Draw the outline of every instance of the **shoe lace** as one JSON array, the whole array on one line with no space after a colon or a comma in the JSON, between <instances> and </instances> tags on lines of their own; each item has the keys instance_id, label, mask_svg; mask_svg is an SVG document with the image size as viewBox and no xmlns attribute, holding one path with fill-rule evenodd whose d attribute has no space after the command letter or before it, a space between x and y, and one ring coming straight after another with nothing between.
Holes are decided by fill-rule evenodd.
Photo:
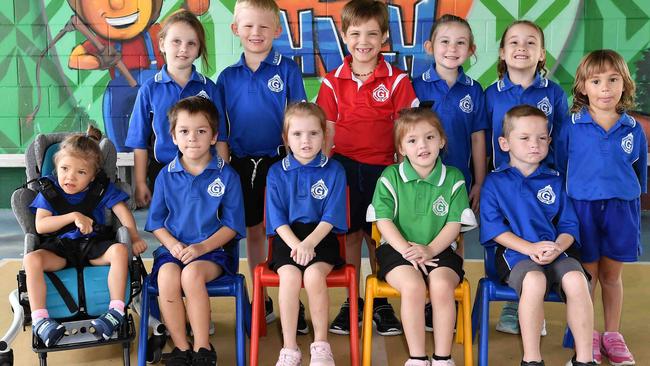
<instances>
[{"instance_id":1,"label":"shoe lace","mask_svg":"<svg viewBox=\"0 0 650 366\"><path fill-rule=\"evenodd\" d=\"M324 345L312 345L311 349L311 353L312 357L316 356L320 358L332 359L332 355L330 349Z\"/></svg>"},{"instance_id":2,"label":"shoe lace","mask_svg":"<svg viewBox=\"0 0 650 366\"><path fill-rule=\"evenodd\" d=\"M280 364L285 365L295 365L299 364L301 359L300 358L297 354L281 352L279 358Z\"/></svg>"},{"instance_id":3,"label":"shoe lace","mask_svg":"<svg viewBox=\"0 0 650 366\"><path fill-rule=\"evenodd\" d=\"M618 354L619 355L624 354L626 355L630 353L622 336L615 336L613 337L608 337L604 342L607 346L608 353Z\"/></svg>"}]
</instances>

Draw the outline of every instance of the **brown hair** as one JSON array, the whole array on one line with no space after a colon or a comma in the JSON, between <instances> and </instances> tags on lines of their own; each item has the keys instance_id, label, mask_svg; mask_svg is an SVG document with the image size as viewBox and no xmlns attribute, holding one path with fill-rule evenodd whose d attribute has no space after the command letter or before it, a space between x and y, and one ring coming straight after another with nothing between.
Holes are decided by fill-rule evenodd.
<instances>
[{"instance_id":1,"label":"brown hair","mask_svg":"<svg viewBox=\"0 0 650 366\"><path fill-rule=\"evenodd\" d=\"M94 169L94 175L101 169L103 162L103 156L99 144L102 137L102 132L91 124L89 124L86 134L80 133L74 134L67 137L60 143L59 150L55 153L53 158L55 165L58 165L59 160L64 156L68 155L90 163Z\"/></svg>"},{"instance_id":2,"label":"brown hair","mask_svg":"<svg viewBox=\"0 0 650 366\"><path fill-rule=\"evenodd\" d=\"M249 7L261 10L273 12L276 18L276 22L279 26L280 20L280 10L275 0L237 0L234 9L234 23L237 23L238 19L239 11L245 7Z\"/></svg>"},{"instance_id":3,"label":"brown hair","mask_svg":"<svg viewBox=\"0 0 650 366\"><path fill-rule=\"evenodd\" d=\"M160 40L163 40L166 36L169 29L172 25L180 22L184 23L192 28L197 34L199 45L199 52L198 56L202 58L202 61L205 67L209 69L206 38L205 32L200 20L190 11L183 9L179 9L166 18L158 35Z\"/></svg>"},{"instance_id":4,"label":"brown hair","mask_svg":"<svg viewBox=\"0 0 650 366\"><path fill-rule=\"evenodd\" d=\"M461 17L455 15L449 14L445 14L438 18L435 22L431 29L429 37L429 41L434 42L437 31L439 27L448 24L452 23L456 23L460 24L464 26L468 29L470 38L469 39L469 47L470 51L475 50L476 48L474 37L471 27L467 20Z\"/></svg>"},{"instance_id":5,"label":"brown hair","mask_svg":"<svg viewBox=\"0 0 650 366\"><path fill-rule=\"evenodd\" d=\"M535 107L530 105L522 104L523 105L518 105L512 108L506 112L503 120L502 131L502 136L507 138L514 128L514 121L522 117L537 117L541 118L548 123L548 119L546 115L539 109Z\"/></svg>"},{"instance_id":6,"label":"brown hair","mask_svg":"<svg viewBox=\"0 0 650 366\"><path fill-rule=\"evenodd\" d=\"M318 104L315 103L302 101L302 102L293 103L288 106L285 111L283 125L282 137L286 147L289 148L287 141L288 141L288 132L291 118L298 116L312 116L317 118L323 133L324 138L327 132L326 123L327 125L325 114Z\"/></svg>"},{"instance_id":7,"label":"brown hair","mask_svg":"<svg viewBox=\"0 0 650 366\"><path fill-rule=\"evenodd\" d=\"M442 141L444 141L446 146L447 138L438 115L429 108L421 107L414 107L403 109L399 112L399 116L396 120L394 126L394 142L396 150L400 145L401 141L409 130L416 124L420 122L426 122L436 129L440 136Z\"/></svg>"},{"instance_id":8,"label":"brown hair","mask_svg":"<svg viewBox=\"0 0 650 366\"><path fill-rule=\"evenodd\" d=\"M537 30L540 36L541 46L542 50L545 51L545 38L544 33L541 27L535 23L531 21L527 20L517 20L508 26L504 31L501 38L500 43L499 50L503 49L505 45L505 38L508 32L513 26L521 24L527 25ZM506 62L499 57L498 60L497 70L499 79L503 78L507 71L507 67ZM536 73L541 73L542 76L546 76L547 71L545 67L546 61L546 56L542 61L538 61L536 69Z\"/></svg>"},{"instance_id":9,"label":"brown hair","mask_svg":"<svg viewBox=\"0 0 650 366\"><path fill-rule=\"evenodd\" d=\"M571 112L577 112L583 107L589 105L589 100L586 94L583 93L585 84L589 78L596 74L604 72L608 67L612 68L621 75L623 82L623 92L616 106L617 113L622 113L635 107L635 92L636 88L634 80L632 80L628 67L622 56L613 50L605 49L591 52L583 57L577 69L574 84L572 89L573 97L573 104L571 108Z\"/></svg>"},{"instance_id":10,"label":"brown hair","mask_svg":"<svg viewBox=\"0 0 650 366\"><path fill-rule=\"evenodd\" d=\"M218 112L213 102L209 99L198 96L192 96L179 100L168 112L168 118L170 125L170 132L173 136L178 120L178 116L181 111L186 111L189 115L201 114L206 118L213 133L213 135L217 135L218 129Z\"/></svg>"},{"instance_id":11,"label":"brown hair","mask_svg":"<svg viewBox=\"0 0 650 366\"><path fill-rule=\"evenodd\" d=\"M351 0L343 8L341 16L341 27L344 34L351 25L358 25L372 19L376 20L380 27L382 34L386 34L388 31L388 10L386 4L383 2L375 0Z\"/></svg>"}]
</instances>

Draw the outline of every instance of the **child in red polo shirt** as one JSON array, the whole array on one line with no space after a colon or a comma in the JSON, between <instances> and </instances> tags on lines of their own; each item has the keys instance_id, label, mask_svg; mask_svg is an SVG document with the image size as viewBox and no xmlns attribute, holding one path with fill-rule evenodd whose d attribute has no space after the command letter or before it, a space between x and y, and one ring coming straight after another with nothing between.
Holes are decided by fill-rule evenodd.
<instances>
[{"instance_id":1,"label":"child in red polo shirt","mask_svg":"<svg viewBox=\"0 0 650 366\"><path fill-rule=\"evenodd\" d=\"M419 103L407 74L389 64L380 53L381 48L388 38L388 12L385 2L369 0L352 0L344 6L341 18L342 36L349 52L342 65L325 76L318 95L317 102L325 112L328 122L328 131L324 151L342 164L345 169L350 192L350 226L346 240L346 261L356 266L358 280L361 257L361 247L364 232L369 235L371 226L365 220L366 210L372 199L376 183L384 168L395 162L395 150L392 134L394 122L401 109L418 105ZM373 316L379 333L383 335L397 335L402 333L402 328L391 307L385 299L376 299ZM347 300L330 327L330 332L338 334L349 334L349 308ZM374 245L369 245L370 257L374 259ZM359 309L364 308L360 302Z\"/></svg>"}]
</instances>

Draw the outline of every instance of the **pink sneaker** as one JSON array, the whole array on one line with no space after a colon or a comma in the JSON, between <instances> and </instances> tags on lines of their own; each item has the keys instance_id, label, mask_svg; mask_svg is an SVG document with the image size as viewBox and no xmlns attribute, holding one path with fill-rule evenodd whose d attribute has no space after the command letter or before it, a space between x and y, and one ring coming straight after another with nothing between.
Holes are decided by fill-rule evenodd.
<instances>
[{"instance_id":1,"label":"pink sneaker","mask_svg":"<svg viewBox=\"0 0 650 366\"><path fill-rule=\"evenodd\" d=\"M311 358L310 361L310 366L333 366L335 365L331 348L329 343L324 341L318 341L312 343L310 347Z\"/></svg>"},{"instance_id":2,"label":"pink sneaker","mask_svg":"<svg viewBox=\"0 0 650 366\"><path fill-rule=\"evenodd\" d=\"M302 355L299 349L296 350L288 348L282 348L280 352L278 360L275 366L301 366L301 361Z\"/></svg>"},{"instance_id":3,"label":"pink sneaker","mask_svg":"<svg viewBox=\"0 0 650 366\"><path fill-rule=\"evenodd\" d=\"M622 335L618 332L605 332L602 336L602 353L609 359L609 363L614 366L635 365L635 361L626 344Z\"/></svg>"},{"instance_id":4,"label":"pink sneaker","mask_svg":"<svg viewBox=\"0 0 650 366\"><path fill-rule=\"evenodd\" d=\"M600 365L602 361L601 346L601 335L598 331L594 330L593 332L592 345L592 349L594 362L598 365Z\"/></svg>"},{"instance_id":5,"label":"pink sneaker","mask_svg":"<svg viewBox=\"0 0 650 366\"><path fill-rule=\"evenodd\" d=\"M409 359L405 362L404 366L431 366L431 362L428 360L421 360Z\"/></svg>"}]
</instances>

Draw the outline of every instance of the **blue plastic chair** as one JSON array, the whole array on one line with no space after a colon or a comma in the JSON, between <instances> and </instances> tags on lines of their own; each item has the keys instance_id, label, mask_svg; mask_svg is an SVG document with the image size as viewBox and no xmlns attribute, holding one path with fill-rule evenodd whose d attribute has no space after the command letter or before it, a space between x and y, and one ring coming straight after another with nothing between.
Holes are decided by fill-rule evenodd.
<instances>
[{"instance_id":1,"label":"blue plastic chair","mask_svg":"<svg viewBox=\"0 0 650 366\"><path fill-rule=\"evenodd\" d=\"M232 275L225 274L214 280L206 284L208 295L211 297L235 297L236 307L235 326L236 344L237 366L246 366L246 335L250 335L251 313L251 307L249 299L244 275L240 273ZM151 296L159 296L158 288L153 283L150 275L144 279L141 300L141 305L140 314L141 318L140 325L140 336L138 346L138 366L145 366L147 359L147 350L148 344L147 339L150 309L153 308L151 313L157 313L157 303L151 303ZM229 246L228 250L232 251L233 255L231 257L234 262L232 267L238 272L239 262L239 245L238 241L234 241Z\"/></svg>"},{"instance_id":2,"label":"blue plastic chair","mask_svg":"<svg viewBox=\"0 0 650 366\"><path fill-rule=\"evenodd\" d=\"M486 246L484 252L484 266L486 277L479 280L472 313L472 321L473 339L479 333L478 344L478 366L488 366L489 306L490 302L497 301L511 301L518 302L519 298L514 289L501 283L496 271L496 255L497 245ZM563 346L566 348L573 348L573 337L568 326L564 333ZM559 295L552 290L545 299L545 301L552 302L563 302Z\"/></svg>"}]
</instances>

